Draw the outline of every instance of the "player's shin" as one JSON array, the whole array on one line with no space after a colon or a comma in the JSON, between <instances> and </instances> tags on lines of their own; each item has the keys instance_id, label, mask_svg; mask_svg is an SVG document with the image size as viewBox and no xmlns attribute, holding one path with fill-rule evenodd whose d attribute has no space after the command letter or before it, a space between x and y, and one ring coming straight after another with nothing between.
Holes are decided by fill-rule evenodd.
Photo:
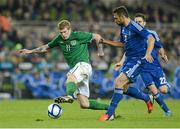
<instances>
[{"instance_id":1,"label":"player's shin","mask_svg":"<svg viewBox=\"0 0 180 129\"><path fill-rule=\"evenodd\" d=\"M166 104L165 103L162 96L161 96L159 92L155 95L154 94L155 101L158 103L165 113L169 111L170 111Z\"/></svg>"},{"instance_id":2,"label":"player's shin","mask_svg":"<svg viewBox=\"0 0 180 129\"><path fill-rule=\"evenodd\" d=\"M123 89L119 88L115 88L114 93L112 97L112 99L110 105L106 114L110 117L114 114L115 110L118 105L118 104L121 100L123 97Z\"/></svg>"},{"instance_id":3,"label":"player's shin","mask_svg":"<svg viewBox=\"0 0 180 129\"><path fill-rule=\"evenodd\" d=\"M100 110L107 110L109 106L110 105L106 104L100 103L95 100L89 100L89 108L87 109Z\"/></svg>"},{"instance_id":4,"label":"player's shin","mask_svg":"<svg viewBox=\"0 0 180 129\"><path fill-rule=\"evenodd\" d=\"M73 94L76 90L77 86L76 83L72 82L68 82L66 85L66 91L67 95L73 96Z\"/></svg>"},{"instance_id":5,"label":"player's shin","mask_svg":"<svg viewBox=\"0 0 180 129\"><path fill-rule=\"evenodd\" d=\"M126 92L123 93L129 96L134 97L134 98L144 100L146 102L148 102L150 99L148 95L142 92L138 89L134 87L129 87Z\"/></svg>"}]
</instances>

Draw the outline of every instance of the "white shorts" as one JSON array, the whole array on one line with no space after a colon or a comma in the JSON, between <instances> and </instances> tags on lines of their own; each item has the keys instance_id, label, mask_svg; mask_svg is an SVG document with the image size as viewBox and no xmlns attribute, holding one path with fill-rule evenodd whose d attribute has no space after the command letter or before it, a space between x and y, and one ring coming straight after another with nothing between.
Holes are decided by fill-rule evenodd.
<instances>
[{"instance_id":1,"label":"white shorts","mask_svg":"<svg viewBox=\"0 0 180 129\"><path fill-rule=\"evenodd\" d=\"M77 98L77 94L80 94L85 96L88 97L90 96L89 87L89 81L90 77L92 74L92 68L90 64L85 62L80 62L78 63L71 69L70 70L67 74L68 77L69 74L73 74L76 77L77 81L77 89L74 93L74 97Z\"/></svg>"}]
</instances>

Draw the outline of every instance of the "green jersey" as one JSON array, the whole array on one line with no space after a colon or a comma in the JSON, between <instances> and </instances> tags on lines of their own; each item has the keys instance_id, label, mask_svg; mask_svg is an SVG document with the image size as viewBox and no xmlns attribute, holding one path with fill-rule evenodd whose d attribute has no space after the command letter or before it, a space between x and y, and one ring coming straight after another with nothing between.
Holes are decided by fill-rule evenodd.
<instances>
[{"instance_id":1,"label":"green jersey","mask_svg":"<svg viewBox=\"0 0 180 129\"><path fill-rule=\"evenodd\" d=\"M79 62L85 62L89 63L89 58L88 45L91 41L92 37L92 33L86 32L71 32L70 37L68 39L64 40L61 36L60 34L56 37L50 42L49 41L48 46L51 48L55 47L59 47L63 54L67 62L70 67L71 68L72 68Z\"/></svg>"}]
</instances>

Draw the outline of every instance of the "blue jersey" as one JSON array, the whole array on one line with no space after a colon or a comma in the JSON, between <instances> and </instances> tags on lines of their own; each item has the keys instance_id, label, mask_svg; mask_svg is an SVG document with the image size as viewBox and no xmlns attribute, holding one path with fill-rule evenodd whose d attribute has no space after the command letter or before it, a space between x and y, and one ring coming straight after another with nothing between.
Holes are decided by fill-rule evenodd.
<instances>
[{"instance_id":1,"label":"blue jersey","mask_svg":"<svg viewBox=\"0 0 180 129\"><path fill-rule=\"evenodd\" d=\"M151 34L151 33L147 32L149 31L147 30L141 26L137 23L132 20L130 22L127 27L123 26L121 27L120 40L123 44L124 42L124 48L126 57L129 58L133 57L137 57L141 58L145 56L146 50L147 41L146 41Z\"/></svg>"},{"instance_id":2,"label":"blue jersey","mask_svg":"<svg viewBox=\"0 0 180 129\"><path fill-rule=\"evenodd\" d=\"M151 30L148 30L148 32L152 34L152 35L155 39L154 49L153 49L151 54L154 60L152 63L148 63L149 62L145 61L147 63L144 64L143 65L143 70L141 71L147 71L156 72L158 66L160 69L161 67L160 63L158 59L158 54L157 49L162 48L163 47L161 42L160 41L160 40L156 32ZM147 44L146 47L147 49Z\"/></svg>"}]
</instances>

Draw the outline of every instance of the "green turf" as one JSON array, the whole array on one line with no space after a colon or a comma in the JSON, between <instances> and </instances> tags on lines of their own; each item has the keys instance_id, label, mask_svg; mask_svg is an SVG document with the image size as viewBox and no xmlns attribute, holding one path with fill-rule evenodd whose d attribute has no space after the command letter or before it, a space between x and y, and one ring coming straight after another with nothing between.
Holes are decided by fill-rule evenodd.
<instances>
[{"instance_id":1,"label":"green turf","mask_svg":"<svg viewBox=\"0 0 180 129\"><path fill-rule=\"evenodd\" d=\"M154 105L154 109L152 114L148 114L146 110L146 105L141 101L136 100L122 101L119 106L117 110L117 114L121 116L116 119L117 120L102 122L98 121L98 118L102 115L104 111L84 110L80 109L78 103L68 104L62 104L63 112L62 116L58 119L52 119L48 117L47 112L47 106L53 102L52 100L10 100L12 101L6 100L0 100L0 127L2 128L8 127L13 128L11 127L32 128L50 128L48 127L55 128L72 128L70 127L79 128L114 128L133 127L140 128L138 127L151 128L155 127L157 128L166 127L170 128L171 127L180 127L180 101L168 100L167 99L167 103L171 109L173 113L173 117L165 117L162 111L157 104ZM110 101L102 101L107 103Z\"/></svg>"}]
</instances>

